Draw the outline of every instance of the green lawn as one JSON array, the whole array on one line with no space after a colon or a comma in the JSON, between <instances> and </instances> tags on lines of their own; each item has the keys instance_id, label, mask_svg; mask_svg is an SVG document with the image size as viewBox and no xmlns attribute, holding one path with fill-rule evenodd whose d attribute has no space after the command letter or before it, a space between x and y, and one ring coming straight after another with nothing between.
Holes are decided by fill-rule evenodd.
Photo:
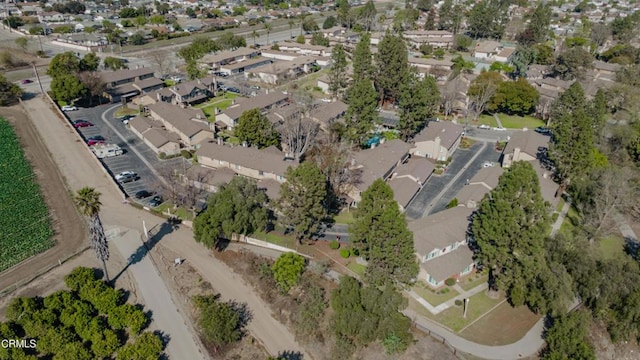
<instances>
[{"instance_id":1,"label":"green lawn","mask_svg":"<svg viewBox=\"0 0 640 360\"><path fill-rule=\"evenodd\" d=\"M355 261L350 261L347 266L350 270L359 275L360 277L364 276L364 274L366 267L367 266L359 264L354 260Z\"/></svg>"},{"instance_id":2,"label":"green lawn","mask_svg":"<svg viewBox=\"0 0 640 360\"><path fill-rule=\"evenodd\" d=\"M250 236L256 239L266 241L278 245L294 249L296 246L296 240L290 236L286 236L282 234L274 232L274 231L266 233L259 230Z\"/></svg>"},{"instance_id":3,"label":"green lawn","mask_svg":"<svg viewBox=\"0 0 640 360\"><path fill-rule=\"evenodd\" d=\"M166 201L153 210L162 214L167 214L167 209L170 209L171 214L172 214L183 220L188 220L190 221L194 219L193 212L181 207L174 209L172 202Z\"/></svg>"},{"instance_id":4,"label":"green lawn","mask_svg":"<svg viewBox=\"0 0 640 360\"><path fill-rule=\"evenodd\" d=\"M437 291L430 288L428 285L421 281L419 281L412 289L419 295L433 306L437 306L459 295L457 291L452 288L446 288L438 290Z\"/></svg>"},{"instance_id":5,"label":"green lawn","mask_svg":"<svg viewBox=\"0 0 640 360\"><path fill-rule=\"evenodd\" d=\"M350 224L354 222L354 218L353 217L355 209L351 209L353 210L346 211L342 211L338 214L333 217L333 219L335 223L344 224Z\"/></svg>"},{"instance_id":6,"label":"green lawn","mask_svg":"<svg viewBox=\"0 0 640 360\"><path fill-rule=\"evenodd\" d=\"M488 281L488 275L486 274L476 274L463 281L462 280L459 284L464 290L468 291Z\"/></svg>"},{"instance_id":7,"label":"green lawn","mask_svg":"<svg viewBox=\"0 0 640 360\"><path fill-rule=\"evenodd\" d=\"M469 302L467 314L466 318L463 318L463 306L454 306L438 314L430 316L432 318L443 325L457 332L481 316L487 313L491 309L502 301L504 298L493 299L488 297L484 291L471 297Z\"/></svg>"},{"instance_id":8,"label":"green lawn","mask_svg":"<svg viewBox=\"0 0 640 360\"><path fill-rule=\"evenodd\" d=\"M535 118L531 116L526 116L522 117L514 115L510 115L499 113L498 116L504 128L520 129L525 128L530 129L534 129L540 126L545 126L545 122L539 119Z\"/></svg>"},{"instance_id":9,"label":"green lawn","mask_svg":"<svg viewBox=\"0 0 640 360\"><path fill-rule=\"evenodd\" d=\"M484 125L488 125L491 127L497 127L498 125L495 119L492 115L483 114L479 116L478 121L473 122L471 120L470 125L474 126Z\"/></svg>"},{"instance_id":10,"label":"green lawn","mask_svg":"<svg viewBox=\"0 0 640 360\"><path fill-rule=\"evenodd\" d=\"M571 235L577 226L581 223L581 218L579 214L575 208L571 206L560 228L560 232L567 236Z\"/></svg>"},{"instance_id":11,"label":"green lawn","mask_svg":"<svg viewBox=\"0 0 640 360\"><path fill-rule=\"evenodd\" d=\"M599 253L603 259L613 259L624 253L624 239L617 235L611 235L598 241L599 247Z\"/></svg>"}]
</instances>

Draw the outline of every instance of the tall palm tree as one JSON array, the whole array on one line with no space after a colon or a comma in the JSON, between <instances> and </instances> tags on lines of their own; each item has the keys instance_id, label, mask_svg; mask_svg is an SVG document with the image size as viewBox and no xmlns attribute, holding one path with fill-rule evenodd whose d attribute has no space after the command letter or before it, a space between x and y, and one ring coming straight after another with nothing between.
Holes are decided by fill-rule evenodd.
<instances>
[{"instance_id":1,"label":"tall palm tree","mask_svg":"<svg viewBox=\"0 0 640 360\"><path fill-rule=\"evenodd\" d=\"M302 13L299 15L300 31L300 35L303 35L304 23L306 17L310 15L306 13Z\"/></svg>"},{"instance_id":2,"label":"tall palm tree","mask_svg":"<svg viewBox=\"0 0 640 360\"><path fill-rule=\"evenodd\" d=\"M270 23L265 23L264 26L265 31L266 29L267 39L267 45L271 44L270 43L269 40L269 36L272 29L272 24Z\"/></svg>"},{"instance_id":3,"label":"tall palm tree","mask_svg":"<svg viewBox=\"0 0 640 360\"><path fill-rule=\"evenodd\" d=\"M256 30L253 30L252 34L251 35L253 39L254 47L256 44L256 38L259 37L259 36Z\"/></svg>"},{"instance_id":4,"label":"tall palm tree","mask_svg":"<svg viewBox=\"0 0 640 360\"><path fill-rule=\"evenodd\" d=\"M100 201L101 194L93 188L87 187L78 190L74 198L74 201L81 211L83 215L88 218L89 226L89 237L90 243L96 254L96 256L102 263L104 272L107 282L110 282L106 266L106 262L109 258L109 249L105 233L99 216L99 212L102 205Z\"/></svg>"},{"instance_id":5,"label":"tall palm tree","mask_svg":"<svg viewBox=\"0 0 640 360\"><path fill-rule=\"evenodd\" d=\"M290 19L288 22L289 27L290 31L290 38L293 38L292 31L293 26L297 23L296 22L294 19Z\"/></svg>"}]
</instances>

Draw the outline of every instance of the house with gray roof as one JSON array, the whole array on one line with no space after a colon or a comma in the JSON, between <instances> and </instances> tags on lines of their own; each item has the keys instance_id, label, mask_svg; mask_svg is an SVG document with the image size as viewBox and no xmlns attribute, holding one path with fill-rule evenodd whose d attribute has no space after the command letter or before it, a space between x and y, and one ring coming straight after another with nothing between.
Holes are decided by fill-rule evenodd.
<instances>
[{"instance_id":1,"label":"house with gray roof","mask_svg":"<svg viewBox=\"0 0 640 360\"><path fill-rule=\"evenodd\" d=\"M488 193L498 185L499 178L505 170L499 166L481 168L476 175L472 178L469 181L458 193L455 198L458 200L458 206L463 206L473 210L478 207L480 202L484 197Z\"/></svg>"},{"instance_id":2,"label":"house with gray roof","mask_svg":"<svg viewBox=\"0 0 640 360\"><path fill-rule=\"evenodd\" d=\"M203 56L198 62L205 64L213 70L218 70L221 66L235 63L240 62L257 57L260 53L260 51L255 49L249 48L241 48L234 50L223 51L213 54L208 54Z\"/></svg>"},{"instance_id":3,"label":"house with gray roof","mask_svg":"<svg viewBox=\"0 0 640 360\"><path fill-rule=\"evenodd\" d=\"M219 71L224 74L229 75L240 74L252 69L268 64L272 63L272 59L267 58L259 56L256 57L233 63L222 65L220 66Z\"/></svg>"},{"instance_id":4,"label":"house with gray roof","mask_svg":"<svg viewBox=\"0 0 640 360\"><path fill-rule=\"evenodd\" d=\"M453 278L457 280L466 275L471 273L475 267L472 251L468 248L468 229L470 217L474 210L465 207L457 206L411 222L407 225L414 235L414 244L417 256L420 262L420 269L419 278L424 279L431 286L435 288L443 286L446 279Z\"/></svg>"},{"instance_id":5,"label":"house with gray roof","mask_svg":"<svg viewBox=\"0 0 640 360\"><path fill-rule=\"evenodd\" d=\"M519 132L514 132L511 136L501 155L501 161L502 167L509 168L513 162L520 161L533 161L539 158L541 153L546 151L550 140L550 136L543 135L533 131L521 131Z\"/></svg>"},{"instance_id":6,"label":"house with gray roof","mask_svg":"<svg viewBox=\"0 0 640 360\"><path fill-rule=\"evenodd\" d=\"M202 143L196 153L200 164L204 166L216 169L227 168L232 170L238 174L258 180L265 180L269 179L277 181L281 183L285 181L285 176L286 170L291 166L295 168L298 164L286 158L284 153L275 147L271 147L264 149L259 149L252 147L235 146L228 144L224 144L220 141L216 142L210 141Z\"/></svg>"},{"instance_id":7,"label":"house with gray roof","mask_svg":"<svg viewBox=\"0 0 640 360\"><path fill-rule=\"evenodd\" d=\"M214 193L219 191L221 186L229 183L238 174L229 168L223 168L215 169L199 165L194 165L187 169L185 174L180 175L184 184L200 189L210 193Z\"/></svg>"},{"instance_id":8,"label":"house with gray roof","mask_svg":"<svg viewBox=\"0 0 640 360\"><path fill-rule=\"evenodd\" d=\"M310 111L309 117L315 121L327 132L332 123L344 117L346 113L348 106L339 100L333 102L327 103L323 103L319 105Z\"/></svg>"},{"instance_id":9,"label":"house with gray roof","mask_svg":"<svg viewBox=\"0 0 640 360\"><path fill-rule=\"evenodd\" d=\"M220 128L226 127L233 128L237 125L237 121L244 112L250 110L257 108L263 113L267 111L284 105L288 103L289 95L278 91L273 92L251 98L235 99L232 105L223 112L217 115L216 116L216 126Z\"/></svg>"},{"instance_id":10,"label":"house with gray roof","mask_svg":"<svg viewBox=\"0 0 640 360\"><path fill-rule=\"evenodd\" d=\"M157 100L163 102L184 106L197 104L207 100L215 96L216 86L216 80L212 75L203 79L196 79L188 82L175 84L176 85L163 89L162 91L157 93Z\"/></svg>"},{"instance_id":11,"label":"house with gray roof","mask_svg":"<svg viewBox=\"0 0 640 360\"><path fill-rule=\"evenodd\" d=\"M129 121L129 129L157 154L163 153L166 155L174 155L179 153L181 148L179 135L166 130L161 122L144 117L139 116Z\"/></svg>"},{"instance_id":12,"label":"house with gray roof","mask_svg":"<svg viewBox=\"0 0 640 360\"><path fill-rule=\"evenodd\" d=\"M429 121L427 126L419 133L414 138L414 146L412 150L412 155L421 156L439 161L445 161L452 156L455 151L458 147L462 138L463 126L449 121Z\"/></svg>"}]
</instances>

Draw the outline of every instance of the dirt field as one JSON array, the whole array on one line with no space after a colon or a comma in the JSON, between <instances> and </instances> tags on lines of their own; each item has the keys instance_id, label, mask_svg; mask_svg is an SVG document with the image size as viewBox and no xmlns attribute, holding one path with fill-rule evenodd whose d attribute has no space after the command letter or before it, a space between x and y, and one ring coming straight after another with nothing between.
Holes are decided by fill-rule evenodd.
<instances>
[{"instance_id":1,"label":"dirt field","mask_svg":"<svg viewBox=\"0 0 640 360\"><path fill-rule=\"evenodd\" d=\"M178 255L159 244L153 249L151 253L163 278L166 279L171 289L177 292L177 297L180 301L183 309L187 309L188 316L193 324L197 324L197 315L195 307L191 300L193 296L199 295L216 294L217 292L209 282L204 281L200 274L191 266L186 262L178 266L174 266L174 259L178 258ZM205 345L212 358L216 359L239 360L262 360L270 356L255 339L251 335L244 337L242 341L221 354L214 353L211 347Z\"/></svg>"},{"instance_id":2,"label":"dirt field","mask_svg":"<svg viewBox=\"0 0 640 360\"><path fill-rule=\"evenodd\" d=\"M0 291L30 278L76 252L82 248L86 238L86 229L83 220L77 212L66 187L62 175L55 164L32 123L19 106L0 108L0 115L6 119L13 125L23 147L26 158L30 161L38 180L40 187L53 219L54 238L56 245L52 248L38 255L26 260L12 268L0 274Z\"/></svg>"},{"instance_id":3,"label":"dirt field","mask_svg":"<svg viewBox=\"0 0 640 360\"><path fill-rule=\"evenodd\" d=\"M482 344L496 346L509 344L519 340L532 328L535 323L539 320L540 316L533 313L524 306L515 308L505 302L460 333L460 335L469 340Z\"/></svg>"}]
</instances>

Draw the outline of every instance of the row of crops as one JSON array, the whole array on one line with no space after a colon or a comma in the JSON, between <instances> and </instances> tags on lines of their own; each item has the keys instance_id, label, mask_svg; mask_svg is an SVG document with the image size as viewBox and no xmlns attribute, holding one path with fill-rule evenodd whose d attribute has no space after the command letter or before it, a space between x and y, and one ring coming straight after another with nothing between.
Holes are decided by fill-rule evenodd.
<instances>
[{"instance_id":1,"label":"row of crops","mask_svg":"<svg viewBox=\"0 0 640 360\"><path fill-rule=\"evenodd\" d=\"M17 137L11 125L4 119L0 117L0 272L20 262L53 246L52 231L49 214L30 164L25 157Z\"/></svg>"}]
</instances>

